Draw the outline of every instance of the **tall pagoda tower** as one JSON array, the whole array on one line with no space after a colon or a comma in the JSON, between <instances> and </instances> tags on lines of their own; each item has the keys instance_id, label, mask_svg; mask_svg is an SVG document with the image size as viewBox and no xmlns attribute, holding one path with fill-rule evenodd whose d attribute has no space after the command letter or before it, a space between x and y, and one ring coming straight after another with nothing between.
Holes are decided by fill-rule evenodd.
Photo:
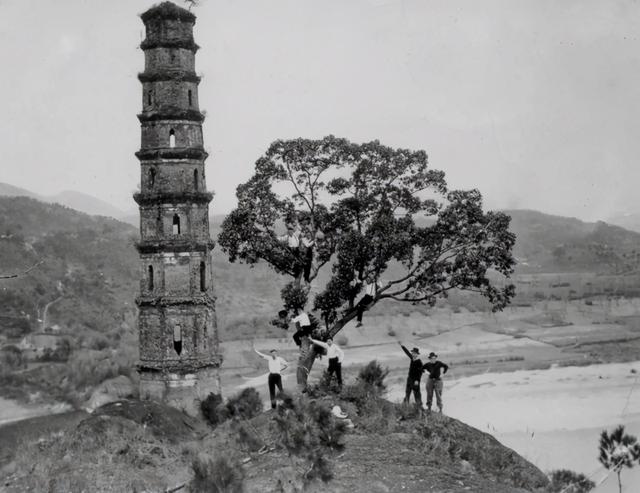
<instances>
[{"instance_id":1,"label":"tall pagoda tower","mask_svg":"<svg viewBox=\"0 0 640 493\"><path fill-rule=\"evenodd\" d=\"M203 146L202 123L204 119L198 104L198 86L200 79L195 72L195 54L198 48L192 35L196 16L168 1L148 9L141 17L146 29L146 39L140 44L145 56L145 70L138 75L142 86L142 111L138 116L141 126L141 149L136 153L141 165L141 191L133 196L139 206L141 238L137 245L141 263L140 294L137 298L140 357L139 365L141 398L162 401L193 414L198 411L198 400L213 392L220 392L218 374L221 358L219 354L214 298L212 290L211 252L213 245L209 232L208 207L213 195L205 189L205 160L207 156Z\"/></svg>"}]
</instances>

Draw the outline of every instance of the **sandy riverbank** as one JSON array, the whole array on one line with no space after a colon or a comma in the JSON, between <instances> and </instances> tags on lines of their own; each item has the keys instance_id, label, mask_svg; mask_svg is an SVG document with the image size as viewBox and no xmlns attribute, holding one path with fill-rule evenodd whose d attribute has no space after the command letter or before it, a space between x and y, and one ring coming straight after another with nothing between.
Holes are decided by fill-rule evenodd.
<instances>
[{"instance_id":1,"label":"sandy riverbank","mask_svg":"<svg viewBox=\"0 0 640 493\"><path fill-rule=\"evenodd\" d=\"M591 476L597 483L607 474L597 460L599 435L603 429L611 429L623 423L630 433L640 437L640 361L631 363L620 363L504 373L489 373L445 381L445 412L449 415L491 434L545 471L562 468L568 468ZM624 492L640 491L640 468L623 471ZM595 491L599 493L617 492L617 482L612 474ZM403 391L399 385L393 385L388 396L393 400L401 400Z\"/></svg>"}]
</instances>

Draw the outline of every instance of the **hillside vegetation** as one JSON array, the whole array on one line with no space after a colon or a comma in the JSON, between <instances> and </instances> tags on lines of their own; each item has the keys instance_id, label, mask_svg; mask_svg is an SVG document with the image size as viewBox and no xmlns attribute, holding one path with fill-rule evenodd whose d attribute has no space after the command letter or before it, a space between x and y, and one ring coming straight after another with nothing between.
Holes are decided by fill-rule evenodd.
<instances>
[{"instance_id":1,"label":"hillside vegetation","mask_svg":"<svg viewBox=\"0 0 640 493\"><path fill-rule=\"evenodd\" d=\"M22 399L37 392L74 402L85 400L93 388L105 379L123 374L135 379L134 365L137 358L137 338L134 300L138 290L138 256L133 244L138 234L136 228L113 219L87 215L57 204L51 204L24 197L0 197L0 275L20 273L37 264L28 274L0 281L0 345L6 347L0 353L3 369L0 373L2 395ZM629 289L610 280L621 267L614 260L624 258L640 240L640 234L602 223L588 224L575 219L550 216L532 211L509 211L513 218L512 228L517 235L516 254L520 259L517 303L528 303L532 300L607 294L624 294ZM231 264L219 250L214 250L214 269L219 332L222 341L260 337L287 337L286 333L269 323L281 304L279 293L284 282L266 266L260 264L252 268L241 264ZM14 347L27 333L38 333L56 325L72 350L67 363L25 367ZM584 290L574 278L570 284L554 277L538 284L526 279L526 273L555 272L588 272L611 273L598 279L590 277ZM474 311L487 311L487 303L477 297L452 293L447 302L454 311L464 308ZM370 316L429 312L427 307L389 302L371 312ZM222 218L212 217L212 236L216 238ZM600 288L594 284L605 280L612 286ZM15 372L5 364L9 359Z\"/></svg>"},{"instance_id":2,"label":"hillside vegetation","mask_svg":"<svg viewBox=\"0 0 640 493\"><path fill-rule=\"evenodd\" d=\"M79 423L77 417L36 440L23 442L21 447L11 449L0 466L6 477L4 484L6 491L176 491L184 488L189 491L248 492L377 492L404 491L418 493L426 491L491 493L546 492L549 482L541 471L492 437L449 417L433 414L424 419L413 407L393 404L383 398L384 376L378 371L361 371L358 379L337 393L321 385L311 389L310 394L295 398L284 394L277 410L263 412L260 400L254 405L255 389L247 389L220 406L233 414L223 422L207 425L161 404L128 400L107 404ZM347 412L354 425L333 415L330 408L337 404ZM368 367L379 367L374 361ZM20 422L9 427L20 428Z\"/></svg>"}]
</instances>

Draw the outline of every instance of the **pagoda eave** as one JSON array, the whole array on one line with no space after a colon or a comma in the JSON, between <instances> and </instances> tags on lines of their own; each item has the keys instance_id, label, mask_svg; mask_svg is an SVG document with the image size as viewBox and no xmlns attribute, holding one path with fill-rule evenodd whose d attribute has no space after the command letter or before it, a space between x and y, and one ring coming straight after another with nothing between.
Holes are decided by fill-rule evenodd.
<instances>
[{"instance_id":1,"label":"pagoda eave","mask_svg":"<svg viewBox=\"0 0 640 493\"><path fill-rule=\"evenodd\" d=\"M135 244L137 251L141 254L168 253L174 253L193 252L206 253L212 251L216 243L212 239L200 241L192 240L166 239L160 240L141 240Z\"/></svg>"},{"instance_id":2,"label":"pagoda eave","mask_svg":"<svg viewBox=\"0 0 640 493\"><path fill-rule=\"evenodd\" d=\"M180 48L189 50L195 53L201 48L193 40L185 39L171 39L155 40L151 39L149 40L145 40L140 44L140 48L144 51L157 48Z\"/></svg>"},{"instance_id":3,"label":"pagoda eave","mask_svg":"<svg viewBox=\"0 0 640 493\"><path fill-rule=\"evenodd\" d=\"M221 354L216 354L211 358L206 360L194 359L185 359L173 361L161 360L149 360L141 361L137 366L137 372L172 373L182 375L186 375L204 369L210 368L215 369L221 366L223 359Z\"/></svg>"},{"instance_id":4,"label":"pagoda eave","mask_svg":"<svg viewBox=\"0 0 640 493\"><path fill-rule=\"evenodd\" d=\"M194 159L203 161L208 157L208 153L204 149L198 148L154 148L152 149L142 149L134 154L141 161L149 160L168 159Z\"/></svg>"},{"instance_id":5,"label":"pagoda eave","mask_svg":"<svg viewBox=\"0 0 640 493\"><path fill-rule=\"evenodd\" d=\"M194 73L181 70L165 70L161 72L142 72L137 75L140 82L144 83L162 81L173 81L199 83L201 81L201 77Z\"/></svg>"},{"instance_id":6,"label":"pagoda eave","mask_svg":"<svg viewBox=\"0 0 640 493\"><path fill-rule=\"evenodd\" d=\"M182 203L207 204L211 202L213 198L213 193L209 192L180 192L150 193L136 192L133 197L136 203L142 206L158 204L164 204L168 203L175 204Z\"/></svg>"},{"instance_id":7,"label":"pagoda eave","mask_svg":"<svg viewBox=\"0 0 640 493\"><path fill-rule=\"evenodd\" d=\"M202 123L205 119L205 115L197 110L187 110L171 108L162 109L155 111L144 112L137 115L138 119L141 123L152 121L159 121L166 120L171 121L182 120L190 122Z\"/></svg>"},{"instance_id":8,"label":"pagoda eave","mask_svg":"<svg viewBox=\"0 0 640 493\"><path fill-rule=\"evenodd\" d=\"M200 295L178 296L157 296L143 295L136 297L135 302L138 307L151 307L183 306L187 305L196 306L204 306L213 307L215 303L215 297L205 293Z\"/></svg>"}]
</instances>

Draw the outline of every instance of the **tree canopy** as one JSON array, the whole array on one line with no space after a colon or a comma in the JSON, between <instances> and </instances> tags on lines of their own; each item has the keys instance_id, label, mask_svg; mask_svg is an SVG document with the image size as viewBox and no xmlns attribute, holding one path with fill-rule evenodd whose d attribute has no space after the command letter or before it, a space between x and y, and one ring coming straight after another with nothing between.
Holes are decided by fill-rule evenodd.
<instances>
[{"instance_id":1,"label":"tree canopy","mask_svg":"<svg viewBox=\"0 0 640 493\"><path fill-rule=\"evenodd\" d=\"M509 278L515 263L512 253L515 237L509 230L509 216L499 212L484 212L479 190L448 190L443 172L429 168L426 151L390 148L375 141L362 144L352 143L345 139L329 136L319 140L300 139L275 141L256 162L254 175L237 189L238 205L223 222L219 243L230 260L252 264L263 261L291 280L281 292L285 309L310 309L318 313L326 328L325 337L334 336L358 312L353 300L368 281L380 282L367 308L386 299L433 305L438 298L455 289L474 291L486 297L495 311L504 308L514 295L514 285L494 280L499 277ZM313 300L309 300L310 285L322 270L329 271L328 279ZM286 240L297 235L299 246ZM302 344L303 357L309 344ZM312 356L300 358L314 362Z\"/></svg>"}]
</instances>

